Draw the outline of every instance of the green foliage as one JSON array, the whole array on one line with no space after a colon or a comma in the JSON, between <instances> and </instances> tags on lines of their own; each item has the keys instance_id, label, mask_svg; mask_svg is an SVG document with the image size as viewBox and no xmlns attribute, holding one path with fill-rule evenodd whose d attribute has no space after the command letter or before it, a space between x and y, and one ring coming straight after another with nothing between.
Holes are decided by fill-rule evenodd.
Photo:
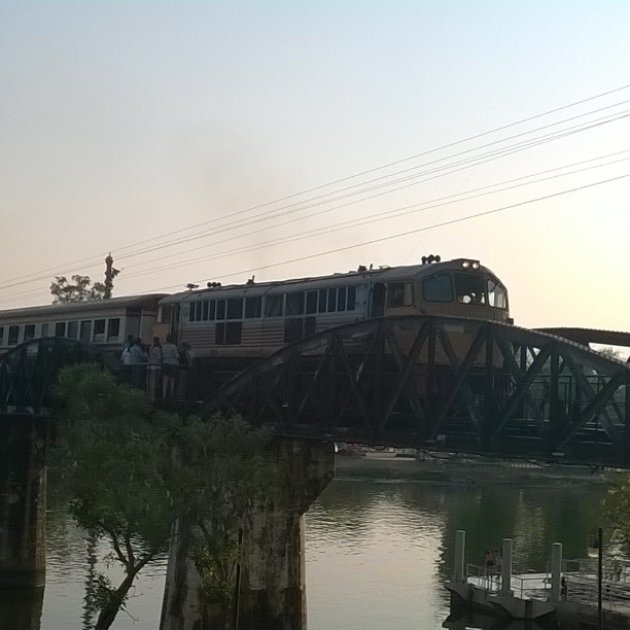
<instances>
[{"instance_id":1,"label":"green foliage","mask_svg":"<svg viewBox=\"0 0 630 630\"><path fill-rule=\"evenodd\" d=\"M91 286L91 279L87 276L76 274L71 277L72 283L64 276L57 276L50 286L50 292L53 297L53 303L65 303L89 301L100 300L104 298L106 288L104 283L96 282Z\"/></svg>"},{"instance_id":2,"label":"green foliage","mask_svg":"<svg viewBox=\"0 0 630 630\"><path fill-rule=\"evenodd\" d=\"M239 559L238 532L254 509L273 499L280 482L277 465L266 453L271 441L271 434L263 430L253 431L242 419L234 418L227 420L216 416L207 422L195 417L188 419L179 436L181 458L174 475L179 489L180 513L185 521L192 524L194 542L192 555L202 580L203 594L208 602L218 603L226 607L231 604L235 571Z\"/></svg>"},{"instance_id":3,"label":"green foliage","mask_svg":"<svg viewBox=\"0 0 630 630\"><path fill-rule=\"evenodd\" d=\"M192 536L191 554L202 578L202 596L210 603L217 603L227 609L234 593L234 578L239 556L238 533L254 509L273 499L280 482L277 467L267 452L272 435L265 431L254 431L243 420L215 417L206 422L194 416L184 421L153 408L143 392L119 383L112 375L96 366L79 365L66 368L60 373L57 394L64 403L58 425L58 446L54 449L52 463L60 470L70 497L69 509L76 521L98 539L109 541L112 559L123 567L126 576L117 588L103 575L96 575L91 603L101 612L94 628L107 629L124 603L137 573L167 549L172 524L178 519Z\"/></svg>"}]
</instances>

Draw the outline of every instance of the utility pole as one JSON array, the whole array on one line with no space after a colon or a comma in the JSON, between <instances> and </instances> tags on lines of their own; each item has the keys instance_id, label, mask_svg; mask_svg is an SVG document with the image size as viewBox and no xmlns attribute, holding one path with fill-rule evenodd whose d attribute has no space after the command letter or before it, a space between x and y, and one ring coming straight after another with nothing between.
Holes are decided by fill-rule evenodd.
<instances>
[{"instance_id":1,"label":"utility pole","mask_svg":"<svg viewBox=\"0 0 630 630\"><path fill-rule=\"evenodd\" d=\"M107 299L111 298L113 287L113 279L121 272L113 267L113 259L110 252L105 260L106 265L105 278L105 284L104 282L105 290L103 295L103 299Z\"/></svg>"}]
</instances>

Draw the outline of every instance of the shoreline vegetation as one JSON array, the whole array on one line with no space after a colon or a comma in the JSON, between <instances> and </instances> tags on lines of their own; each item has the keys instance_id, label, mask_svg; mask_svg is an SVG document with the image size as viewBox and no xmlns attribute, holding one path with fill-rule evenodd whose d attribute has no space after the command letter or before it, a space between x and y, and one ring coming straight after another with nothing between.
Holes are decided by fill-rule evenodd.
<instances>
[{"instance_id":1,"label":"shoreline vegetation","mask_svg":"<svg viewBox=\"0 0 630 630\"><path fill-rule=\"evenodd\" d=\"M491 483L497 484L544 485L555 484L563 486L588 484L611 485L617 483L627 475L628 471L585 466L538 462L531 460L502 460L473 455L419 452L418 456L387 451L368 451L354 450L350 453L338 453L335 457L335 480L340 481L364 480L385 483L435 483L468 486Z\"/></svg>"}]
</instances>

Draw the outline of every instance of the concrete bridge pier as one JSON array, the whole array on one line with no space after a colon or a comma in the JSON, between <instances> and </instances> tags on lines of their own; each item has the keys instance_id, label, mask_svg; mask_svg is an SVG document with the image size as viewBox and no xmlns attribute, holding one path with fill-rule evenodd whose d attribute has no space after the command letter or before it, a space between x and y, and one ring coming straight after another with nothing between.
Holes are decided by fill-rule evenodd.
<instances>
[{"instance_id":1,"label":"concrete bridge pier","mask_svg":"<svg viewBox=\"0 0 630 630\"><path fill-rule=\"evenodd\" d=\"M47 439L47 421L26 416L0 416L1 431L0 436L0 591L43 588L45 576L46 505L46 480L45 455Z\"/></svg>"},{"instance_id":2,"label":"concrete bridge pier","mask_svg":"<svg viewBox=\"0 0 630 630\"><path fill-rule=\"evenodd\" d=\"M276 453L286 483L279 498L271 505L261 505L254 512L252 519L244 527L238 613L238 630L306 630L306 614L303 515L334 476L334 445L293 439L281 439L276 443ZM213 603L203 600L199 575L187 553L191 540L189 530L180 523L174 532L168 566L160 630L221 630L234 627L232 612L227 620L214 613Z\"/></svg>"}]
</instances>

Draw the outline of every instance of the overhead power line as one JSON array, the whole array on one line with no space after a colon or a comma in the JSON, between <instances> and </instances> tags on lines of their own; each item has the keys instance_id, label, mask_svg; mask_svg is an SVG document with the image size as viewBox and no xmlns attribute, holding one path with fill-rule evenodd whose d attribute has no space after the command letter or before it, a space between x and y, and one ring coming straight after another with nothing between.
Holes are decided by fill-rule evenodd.
<instances>
[{"instance_id":1,"label":"overhead power line","mask_svg":"<svg viewBox=\"0 0 630 630\"><path fill-rule=\"evenodd\" d=\"M320 252L255 267L213 277L214 280L222 279L303 261L308 260L365 246L393 240L407 236L487 216L550 199L625 179L630 177L630 172L623 175L591 183L509 205L445 221L383 237L369 240ZM181 284L158 288L151 291L165 291L181 287ZM204 278L193 281L196 285L207 280Z\"/></svg>"},{"instance_id":2,"label":"overhead power line","mask_svg":"<svg viewBox=\"0 0 630 630\"><path fill-rule=\"evenodd\" d=\"M340 178L267 202L255 205L224 216L223 218L209 220L172 232L119 247L122 256L130 257L134 253L124 254L124 250L130 249L162 239L172 237L210 224L223 219L229 219L246 214L255 210L296 198L367 175L411 161L430 154L488 136L540 118L614 94L630 88L630 83L620 87L593 95L589 97L524 118L505 125L430 149L382 165ZM65 268L83 264L100 263L102 257L106 255L106 250L96 258L92 256L71 261L63 264ZM45 273L58 275L65 272L59 272L60 266L55 266L14 278L10 282L28 278ZM33 278L34 281L41 278Z\"/></svg>"}]
</instances>

